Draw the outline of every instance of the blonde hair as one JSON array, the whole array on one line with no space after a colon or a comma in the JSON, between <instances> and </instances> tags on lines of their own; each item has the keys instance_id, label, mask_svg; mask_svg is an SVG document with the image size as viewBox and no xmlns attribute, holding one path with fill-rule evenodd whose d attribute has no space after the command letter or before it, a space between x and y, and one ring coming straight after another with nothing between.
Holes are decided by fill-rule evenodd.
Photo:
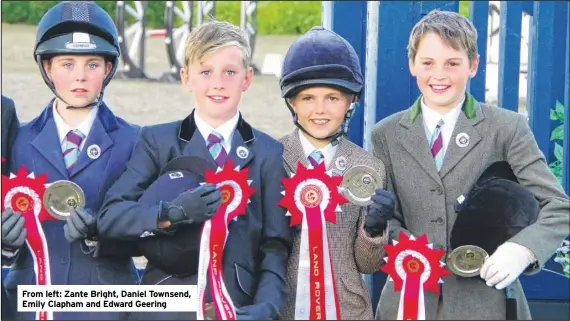
<instances>
[{"instance_id":1,"label":"blonde hair","mask_svg":"<svg viewBox=\"0 0 570 321\"><path fill-rule=\"evenodd\" d=\"M471 21L465 17L455 12L447 11L441 11L436 9L432 11L415 24L411 32L408 45L408 58L413 62L416 56L419 44L426 34L430 33L434 33L439 36L445 44L456 50L465 50L467 54L470 63L472 63L478 58L477 39L477 31Z\"/></svg>"},{"instance_id":2,"label":"blonde hair","mask_svg":"<svg viewBox=\"0 0 570 321\"><path fill-rule=\"evenodd\" d=\"M186 41L185 50L184 66L186 67L194 62L198 62L202 63L205 57L216 51L229 46L236 46L240 49L243 59L244 68L250 67L251 55L251 51L247 37L243 31L238 27L230 23L223 21L212 21L203 24L191 31Z\"/></svg>"}]
</instances>

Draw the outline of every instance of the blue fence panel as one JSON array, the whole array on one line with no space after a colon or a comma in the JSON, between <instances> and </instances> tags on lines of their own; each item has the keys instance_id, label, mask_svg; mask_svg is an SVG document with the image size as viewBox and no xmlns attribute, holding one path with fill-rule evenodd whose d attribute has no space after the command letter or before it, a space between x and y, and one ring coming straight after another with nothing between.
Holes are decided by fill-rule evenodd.
<instances>
[{"instance_id":1,"label":"blue fence panel","mask_svg":"<svg viewBox=\"0 0 570 321\"><path fill-rule=\"evenodd\" d=\"M562 165L562 183L567 194L570 194L570 124L570 3L569 1L566 16L566 25L567 23L566 33L566 96L564 100L564 148Z\"/></svg>"},{"instance_id":2,"label":"blue fence panel","mask_svg":"<svg viewBox=\"0 0 570 321\"><path fill-rule=\"evenodd\" d=\"M550 109L554 108L556 101L564 102L565 66L567 54L565 49L566 29L566 21L568 6L566 2L550 2L534 1L534 7L530 35L529 71L527 108L529 112L529 124L533 132L539 147L549 163L553 160L553 145L549 139L554 125L550 118Z\"/></svg>"},{"instance_id":3,"label":"blue fence panel","mask_svg":"<svg viewBox=\"0 0 570 321\"><path fill-rule=\"evenodd\" d=\"M485 102L486 92L487 58L487 45L488 23L489 1L472 1L470 5L470 17L477 31L478 35L477 45L480 57L478 70L476 76L471 79L468 85L468 90L477 101Z\"/></svg>"},{"instance_id":4,"label":"blue fence panel","mask_svg":"<svg viewBox=\"0 0 570 321\"><path fill-rule=\"evenodd\" d=\"M334 1L331 3L332 9L331 26L334 31L346 39L354 48L360 59L361 68L364 76L365 64L366 40L367 8L367 1ZM352 142L362 147L363 142L363 137L364 123L363 118L364 96L362 94L360 99L351 118L348 136Z\"/></svg>"},{"instance_id":5,"label":"blue fence panel","mask_svg":"<svg viewBox=\"0 0 570 321\"><path fill-rule=\"evenodd\" d=\"M519 1L502 1L500 5L499 53L498 106L514 111L518 111L519 97L520 54L521 32L522 10L522 3Z\"/></svg>"}]
</instances>

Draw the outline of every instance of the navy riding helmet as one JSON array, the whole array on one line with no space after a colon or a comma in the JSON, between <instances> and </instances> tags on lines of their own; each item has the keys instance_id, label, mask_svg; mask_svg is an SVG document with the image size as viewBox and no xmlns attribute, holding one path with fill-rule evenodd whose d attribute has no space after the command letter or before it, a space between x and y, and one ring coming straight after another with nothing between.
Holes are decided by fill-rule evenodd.
<instances>
[{"instance_id":1,"label":"navy riding helmet","mask_svg":"<svg viewBox=\"0 0 570 321\"><path fill-rule=\"evenodd\" d=\"M97 102L83 107L97 105L102 102L103 91L114 75L118 67L120 53L117 28L108 13L92 1L63 1L56 5L46 12L38 24L34 52L34 59L38 64L44 81L56 96L61 99L57 93L53 83L48 77L43 65L42 61L55 55L66 54L87 54L104 56L106 60L111 62L113 67L110 73L104 78L102 90Z\"/></svg>"},{"instance_id":2,"label":"navy riding helmet","mask_svg":"<svg viewBox=\"0 0 570 321\"><path fill-rule=\"evenodd\" d=\"M353 94L359 97L363 88L363 78L359 59L353 47L342 37L330 30L318 26L312 28L293 42L289 48L284 59L280 84L282 96L286 101L288 107L293 116L295 125L308 134L312 136L298 123L296 115L288 100L304 89L313 86L326 86L336 88L349 94ZM352 113L351 108L344 117L343 130L321 140L335 139L347 133L348 123Z\"/></svg>"}]
</instances>

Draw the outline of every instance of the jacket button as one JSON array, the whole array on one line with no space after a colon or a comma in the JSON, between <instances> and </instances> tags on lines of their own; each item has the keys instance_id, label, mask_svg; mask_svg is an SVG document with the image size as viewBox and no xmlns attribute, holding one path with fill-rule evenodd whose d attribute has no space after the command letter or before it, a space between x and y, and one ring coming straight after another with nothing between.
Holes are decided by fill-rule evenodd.
<instances>
[{"instance_id":1,"label":"jacket button","mask_svg":"<svg viewBox=\"0 0 570 321\"><path fill-rule=\"evenodd\" d=\"M438 217L435 219L433 219L429 222L436 223L442 225L444 223L444 219L442 217Z\"/></svg>"},{"instance_id":2,"label":"jacket button","mask_svg":"<svg viewBox=\"0 0 570 321\"><path fill-rule=\"evenodd\" d=\"M442 195L443 193L443 189L439 186L436 187L436 192L438 195Z\"/></svg>"}]
</instances>

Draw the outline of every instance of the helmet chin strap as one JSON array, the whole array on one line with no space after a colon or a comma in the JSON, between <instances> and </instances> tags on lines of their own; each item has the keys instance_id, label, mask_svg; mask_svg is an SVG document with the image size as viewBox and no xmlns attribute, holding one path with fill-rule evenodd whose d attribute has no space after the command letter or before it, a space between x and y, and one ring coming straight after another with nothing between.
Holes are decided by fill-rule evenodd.
<instances>
[{"instance_id":1,"label":"helmet chin strap","mask_svg":"<svg viewBox=\"0 0 570 321\"><path fill-rule=\"evenodd\" d=\"M348 127L354 108L354 101L351 105L349 109L346 113L342 124L340 130L334 133L323 138L319 137L316 137L310 133L304 128L299 124L297 115L296 114L292 107L289 103L287 99L285 99L286 104L292 114L294 123L296 127L297 127L303 132L313 138L320 141L330 141L333 147L339 144L343 136L346 136L348 131Z\"/></svg>"}]
</instances>

